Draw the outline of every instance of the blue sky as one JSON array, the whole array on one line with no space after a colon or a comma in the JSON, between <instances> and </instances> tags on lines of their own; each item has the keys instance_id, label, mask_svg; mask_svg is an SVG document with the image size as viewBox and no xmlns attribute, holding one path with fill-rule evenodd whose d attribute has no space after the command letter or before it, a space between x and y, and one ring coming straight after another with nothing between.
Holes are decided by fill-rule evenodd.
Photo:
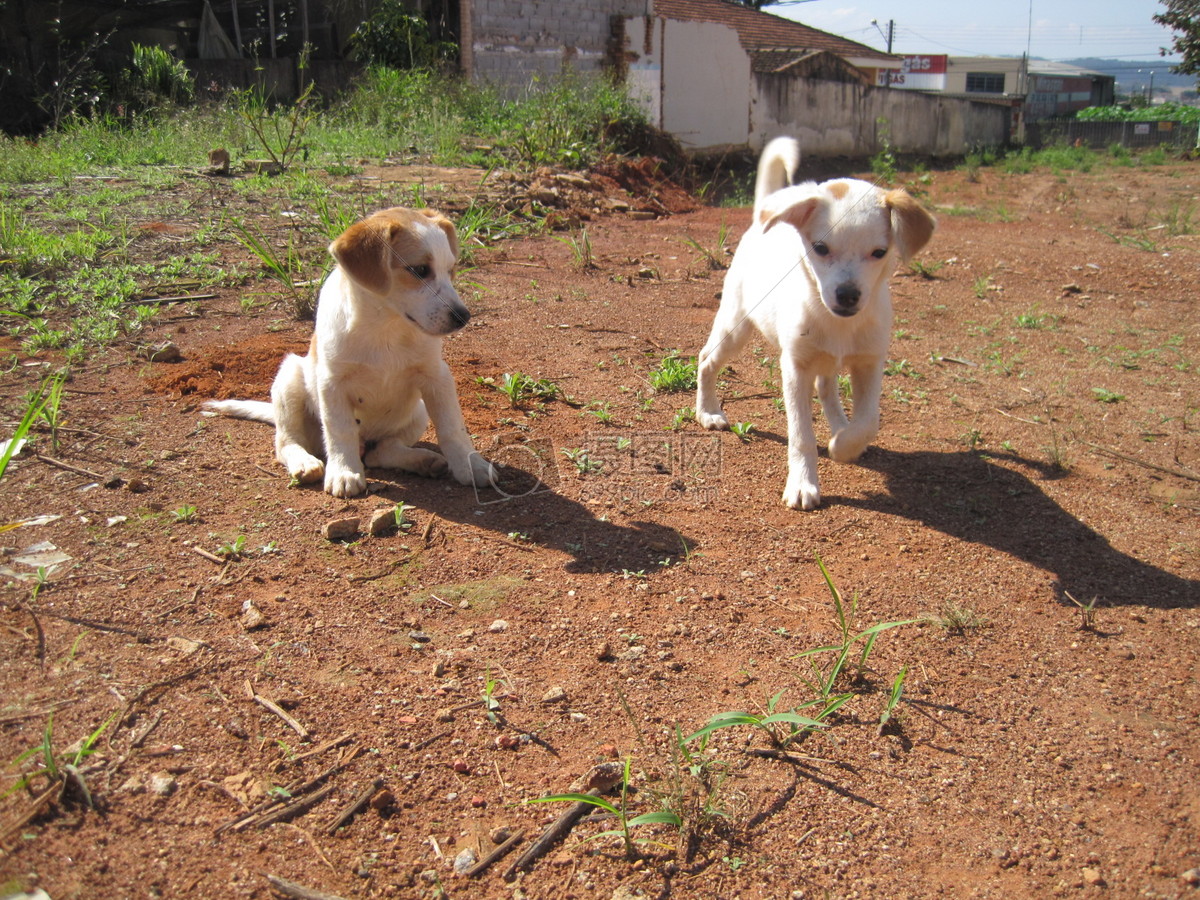
<instances>
[{"instance_id":1,"label":"blue sky","mask_svg":"<svg viewBox=\"0 0 1200 900\"><path fill-rule=\"evenodd\" d=\"M1158 0L1032 0L1032 22L1030 0L993 0L989 3L952 0L811 0L765 7L764 11L792 18L817 28L884 50L888 20L895 21L893 52L900 54L1002 55L1018 56L1028 50L1031 56L1055 60L1091 57L1133 60L1155 60L1160 47L1170 46L1171 32L1153 22L1152 15L1164 9Z\"/></svg>"}]
</instances>

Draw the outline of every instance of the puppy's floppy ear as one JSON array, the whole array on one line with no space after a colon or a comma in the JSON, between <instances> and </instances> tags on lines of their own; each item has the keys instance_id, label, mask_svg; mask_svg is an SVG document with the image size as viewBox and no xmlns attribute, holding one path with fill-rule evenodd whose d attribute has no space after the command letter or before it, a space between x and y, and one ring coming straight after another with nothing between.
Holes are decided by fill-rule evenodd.
<instances>
[{"instance_id":1,"label":"puppy's floppy ear","mask_svg":"<svg viewBox=\"0 0 1200 900\"><path fill-rule=\"evenodd\" d=\"M756 211L756 215L764 230L768 230L780 222L786 222L801 232L809 224L821 201L819 196L805 186L794 186L777 191L765 198Z\"/></svg>"},{"instance_id":2,"label":"puppy's floppy ear","mask_svg":"<svg viewBox=\"0 0 1200 900\"><path fill-rule=\"evenodd\" d=\"M451 221L443 215L431 209L422 209L421 214L430 219L432 223L442 230L446 236L453 254L456 260L459 254L459 246L455 227Z\"/></svg>"},{"instance_id":3,"label":"puppy's floppy ear","mask_svg":"<svg viewBox=\"0 0 1200 900\"><path fill-rule=\"evenodd\" d=\"M352 280L367 289L377 294L387 294L391 283L389 267L387 263L388 250L397 231L403 228L401 223L373 216L352 226L330 244L329 252Z\"/></svg>"},{"instance_id":4,"label":"puppy's floppy ear","mask_svg":"<svg viewBox=\"0 0 1200 900\"><path fill-rule=\"evenodd\" d=\"M889 209L895 241L901 259L906 262L925 246L933 234L936 224L935 219L910 195L902 189L896 189L885 194L884 205Z\"/></svg>"}]
</instances>

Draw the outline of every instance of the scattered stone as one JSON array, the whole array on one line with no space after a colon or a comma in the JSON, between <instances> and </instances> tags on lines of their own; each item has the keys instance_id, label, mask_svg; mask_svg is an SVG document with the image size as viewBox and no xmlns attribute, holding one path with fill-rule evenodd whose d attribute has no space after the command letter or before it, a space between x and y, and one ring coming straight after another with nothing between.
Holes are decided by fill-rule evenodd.
<instances>
[{"instance_id":1,"label":"scattered stone","mask_svg":"<svg viewBox=\"0 0 1200 900\"><path fill-rule=\"evenodd\" d=\"M488 626L488 631L492 633L501 633L506 631L509 626L506 620L498 619Z\"/></svg>"},{"instance_id":2,"label":"scattered stone","mask_svg":"<svg viewBox=\"0 0 1200 900\"><path fill-rule=\"evenodd\" d=\"M614 744L609 743L601 746L599 751L601 755L609 759L618 759L620 755L618 747Z\"/></svg>"},{"instance_id":3,"label":"scattered stone","mask_svg":"<svg viewBox=\"0 0 1200 900\"><path fill-rule=\"evenodd\" d=\"M283 168L281 164L272 160L246 160L244 164L245 170L250 174L256 174L270 176L275 176L279 175L283 172Z\"/></svg>"},{"instance_id":4,"label":"scattered stone","mask_svg":"<svg viewBox=\"0 0 1200 900\"><path fill-rule=\"evenodd\" d=\"M171 795L177 788L177 783L175 777L168 772L164 771L160 771L151 775L148 782L148 786L151 792L159 796L164 797Z\"/></svg>"},{"instance_id":5,"label":"scattered stone","mask_svg":"<svg viewBox=\"0 0 1200 900\"><path fill-rule=\"evenodd\" d=\"M108 475L102 483L105 488L113 489L120 488L124 482L122 477L115 472Z\"/></svg>"},{"instance_id":6,"label":"scattered stone","mask_svg":"<svg viewBox=\"0 0 1200 900\"><path fill-rule=\"evenodd\" d=\"M452 709L447 707L448 708L442 708L437 710L435 717L438 722L446 723L454 721L454 713Z\"/></svg>"},{"instance_id":7,"label":"scattered stone","mask_svg":"<svg viewBox=\"0 0 1200 900\"><path fill-rule=\"evenodd\" d=\"M440 659L435 662L432 673L434 678L441 678L445 675L446 669L445 661Z\"/></svg>"},{"instance_id":8,"label":"scattered stone","mask_svg":"<svg viewBox=\"0 0 1200 900\"><path fill-rule=\"evenodd\" d=\"M217 148L209 151L208 155L209 165L207 172L210 175L228 175L230 171L230 154L225 148Z\"/></svg>"},{"instance_id":9,"label":"scattered stone","mask_svg":"<svg viewBox=\"0 0 1200 900\"><path fill-rule=\"evenodd\" d=\"M146 482L139 478L133 477L128 480L124 485L125 490L132 493L144 493L152 489Z\"/></svg>"},{"instance_id":10,"label":"scattered stone","mask_svg":"<svg viewBox=\"0 0 1200 900\"><path fill-rule=\"evenodd\" d=\"M613 654L611 642L603 641L596 647L596 659L599 661L603 661L612 658Z\"/></svg>"},{"instance_id":11,"label":"scattered stone","mask_svg":"<svg viewBox=\"0 0 1200 900\"><path fill-rule=\"evenodd\" d=\"M477 862L477 855L472 848L468 847L458 853L453 862L453 867L456 874L463 875Z\"/></svg>"},{"instance_id":12,"label":"scattered stone","mask_svg":"<svg viewBox=\"0 0 1200 900\"><path fill-rule=\"evenodd\" d=\"M507 733L499 736L495 739L495 744L498 749L513 750L519 749L521 742L520 738L516 735Z\"/></svg>"},{"instance_id":13,"label":"scattered stone","mask_svg":"<svg viewBox=\"0 0 1200 900\"><path fill-rule=\"evenodd\" d=\"M474 808L484 808L487 804L487 800L481 795L474 795L471 799L471 806Z\"/></svg>"},{"instance_id":14,"label":"scattered stone","mask_svg":"<svg viewBox=\"0 0 1200 900\"><path fill-rule=\"evenodd\" d=\"M329 541L336 541L347 540L357 535L359 531L360 521L358 517L351 517L347 518L336 519L326 522L322 529L322 536Z\"/></svg>"},{"instance_id":15,"label":"scattered stone","mask_svg":"<svg viewBox=\"0 0 1200 900\"><path fill-rule=\"evenodd\" d=\"M178 362L184 358L179 346L172 341L166 341L161 343L151 346L146 349L146 356L150 362L173 363Z\"/></svg>"},{"instance_id":16,"label":"scattered stone","mask_svg":"<svg viewBox=\"0 0 1200 900\"><path fill-rule=\"evenodd\" d=\"M396 529L396 517L394 508L389 508L378 509L371 513L367 530L372 537L381 537L393 533Z\"/></svg>"},{"instance_id":17,"label":"scattered stone","mask_svg":"<svg viewBox=\"0 0 1200 900\"><path fill-rule=\"evenodd\" d=\"M470 765L465 760L459 759L453 762L452 768L456 773L463 774L470 772Z\"/></svg>"},{"instance_id":18,"label":"scattered stone","mask_svg":"<svg viewBox=\"0 0 1200 900\"><path fill-rule=\"evenodd\" d=\"M542 703L558 703L567 701L567 695L564 689L560 686L553 686L546 691L542 698Z\"/></svg>"},{"instance_id":19,"label":"scattered stone","mask_svg":"<svg viewBox=\"0 0 1200 900\"><path fill-rule=\"evenodd\" d=\"M1182 872L1179 876L1180 880L1186 884L1193 887L1200 886L1200 868L1193 868Z\"/></svg>"},{"instance_id":20,"label":"scattered stone","mask_svg":"<svg viewBox=\"0 0 1200 900\"><path fill-rule=\"evenodd\" d=\"M168 638L166 642L169 647L187 656L193 655L204 645L200 642L191 639L175 636Z\"/></svg>"},{"instance_id":21,"label":"scattered stone","mask_svg":"<svg viewBox=\"0 0 1200 900\"><path fill-rule=\"evenodd\" d=\"M267 624L267 619L259 609L248 599L243 605L243 611L241 619L241 624L245 630L250 631L263 627Z\"/></svg>"},{"instance_id":22,"label":"scattered stone","mask_svg":"<svg viewBox=\"0 0 1200 900\"><path fill-rule=\"evenodd\" d=\"M1102 886L1106 883L1100 870L1094 867L1085 866L1082 870L1082 876L1085 883L1094 886Z\"/></svg>"},{"instance_id":23,"label":"scattered stone","mask_svg":"<svg viewBox=\"0 0 1200 900\"><path fill-rule=\"evenodd\" d=\"M395 798L392 792L388 788L383 788L373 796L369 802L369 806L376 811L383 811L395 806Z\"/></svg>"},{"instance_id":24,"label":"scattered stone","mask_svg":"<svg viewBox=\"0 0 1200 900\"><path fill-rule=\"evenodd\" d=\"M413 631L408 634L409 639L417 643L427 643L431 641L431 636L427 633L420 631Z\"/></svg>"},{"instance_id":25,"label":"scattered stone","mask_svg":"<svg viewBox=\"0 0 1200 900\"><path fill-rule=\"evenodd\" d=\"M1070 283L1062 286L1062 292L1064 295L1069 294L1079 294L1083 292L1082 287L1076 283Z\"/></svg>"}]
</instances>

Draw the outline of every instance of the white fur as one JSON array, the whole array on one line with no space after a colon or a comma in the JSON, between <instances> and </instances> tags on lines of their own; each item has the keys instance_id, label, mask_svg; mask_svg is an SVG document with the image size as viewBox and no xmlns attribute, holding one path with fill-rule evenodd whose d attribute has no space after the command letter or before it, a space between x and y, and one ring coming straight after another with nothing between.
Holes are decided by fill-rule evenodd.
<instances>
[{"instance_id":1,"label":"white fur","mask_svg":"<svg viewBox=\"0 0 1200 900\"><path fill-rule=\"evenodd\" d=\"M765 148L758 167L754 221L742 239L726 277L721 304L698 364L697 419L708 430L729 427L716 392L717 375L756 331L778 351L788 425L788 475L782 501L791 508L810 510L820 505L816 441L811 419L814 385L830 427L829 456L838 461L852 461L862 453L878 431L881 382L891 331L892 313L888 280L899 261L908 259L927 243L935 225L932 217L902 190L885 191L863 181L846 179L789 186L799 161L799 146L790 138L776 138ZM852 386L853 420L848 419L838 393L837 374L848 370Z\"/></svg>"},{"instance_id":2,"label":"white fur","mask_svg":"<svg viewBox=\"0 0 1200 900\"><path fill-rule=\"evenodd\" d=\"M321 287L313 335L307 356L288 355L282 363L271 389L272 402L230 400L206 402L208 410L276 425L276 457L301 484L322 480L326 491L336 497L350 497L366 491L364 466L400 469L427 476L443 474L447 468L460 483L484 486L494 477L492 466L475 451L460 411L454 379L442 356L442 338L465 325L470 316L450 281L457 258L457 239L450 221L433 212L393 208L379 212L352 226L330 246L337 265ZM423 434L431 417L443 453L412 446ZM375 444L363 459L362 450L367 443Z\"/></svg>"}]
</instances>

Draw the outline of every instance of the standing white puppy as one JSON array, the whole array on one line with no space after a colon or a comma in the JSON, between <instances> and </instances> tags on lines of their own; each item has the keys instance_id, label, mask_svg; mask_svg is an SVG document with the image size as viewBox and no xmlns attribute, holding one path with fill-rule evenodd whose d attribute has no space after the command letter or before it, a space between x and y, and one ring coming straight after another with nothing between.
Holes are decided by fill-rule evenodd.
<instances>
[{"instance_id":1,"label":"standing white puppy","mask_svg":"<svg viewBox=\"0 0 1200 900\"><path fill-rule=\"evenodd\" d=\"M475 451L460 410L454 379L442 356L442 338L464 326L471 316L450 282L459 252L454 224L433 210L416 211L398 207L380 211L350 227L328 248L337 263L321 288L308 355L289 354L282 363L271 389L272 401L209 401L205 407L224 414L276 425L276 456L294 480L303 483L324 480L324 489L335 497L350 497L366 491L364 466L395 468L431 477L449 470L460 483L486 486L493 477L492 466ZM414 447L432 418L443 453ZM364 458L362 448L374 444Z\"/></svg>"},{"instance_id":2,"label":"standing white puppy","mask_svg":"<svg viewBox=\"0 0 1200 900\"><path fill-rule=\"evenodd\" d=\"M777 137L765 148L758 166L753 223L742 239L726 277L721 304L698 364L697 419L708 430L729 427L716 392L717 375L756 331L778 351L788 428L788 476L782 499L791 508L810 510L820 505L816 442L812 421L814 383L831 430L828 452L836 461L852 461L860 455L878 432L881 382L893 321L888 280L899 261L907 261L928 242L936 225L933 218L904 190L885 191L861 180L843 179L790 186L801 155L795 140ZM848 370L852 387L853 420L848 420L838 392L837 374Z\"/></svg>"}]
</instances>

